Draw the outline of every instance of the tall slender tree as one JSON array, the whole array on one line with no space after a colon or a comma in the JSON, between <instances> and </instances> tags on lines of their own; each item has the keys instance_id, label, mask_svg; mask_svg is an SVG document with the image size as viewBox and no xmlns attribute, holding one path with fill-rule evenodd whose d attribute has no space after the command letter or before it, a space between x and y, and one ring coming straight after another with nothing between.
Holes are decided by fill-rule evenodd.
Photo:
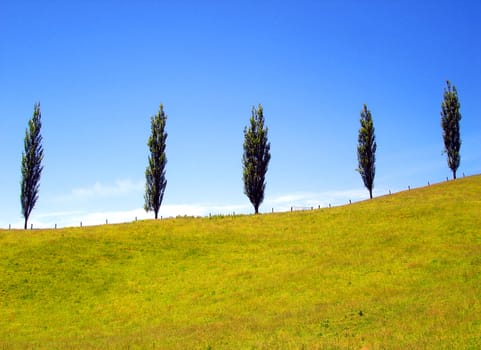
<instances>
[{"instance_id":1,"label":"tall slender tree","mask_svg":"<svg viewBox=\"0 0 481 350\"><path fill-rule=\"evenodd\" d=\"M24 217L24 229L27 229L27 225L29 217L38 199L41 173L43 169L42 163L43 157L43 153L41 129L41 118L40 103L34 103L34 110L32 118L29 120L25 135L24 144L24 151L22 152L21 171L21 194L20 196L22 209L22 213Z\"/></svg>"},{"instance_id":2,"label":"tall slender tree","mask_svg":"<svg viewBox=\"0 0 481 350\"><path fill-rule=\"evenodd\" d=\"M145 172L146 178L145 204L144 208L147 212L153 210L155 215L155 219L157 219L159 210L161 206L167 182L165 175L166 173L165 168L167 161L165 152L167 135L165 128L167 117L163 110L163 106L161 103L158 113L154 116L151 117L151 135L148 140L148 146L150 151L150 155L148 159L148 165Z\"/></svg>"},{"instance_id":3,"label":"tall slender tree","mask_svg":"<svg viewBox=\"0 0 481 350\"><path fill-rule=\"evenodd\" d=\"M444 90L444 98L441 107L441 124L443 131L444 151L447 155L448 166L451 170L453 175L453 179L456 179L456 172L460 164L460 149L461 145L460 130L460 122L461 118L460 109L460 104L458 98L456 87L447 81L447 86Z\"/></svg>"},{"instance_id":4,"label":"tall slender tree","mask_svg":"<svg viewBox=\"0 0 481 350\"><path fill-rule=\"evenodd\" d=\"M268 141L268 129L264 124L263 107L259 104L258 108L252 107L252 112L250 120L250 125L244 129L244 142L243 147L244 151L242 160L243 168L244 194L246 194L254 208L256 214L259 214L259 207L263 201L265 188L265 176L268 169L268 164L271 158L270 151L270 144Z\"/></svg>"},{"instance_id":5,"label":"tall slender tree","mask_svg":"<svg viewBox=\"0 0 481 350\"><path fill-rule=\"evenodd\" d=\"M368 189L371 200L373 198L372 191L374 186L375 168L375 154L377 146L375 139L375 131L371 113L366 104L365 103L361 112L360 122L361 126L359 130L358 139L357 155L358 157L358 168L357 170L361 176L365 186Z\"/></svg>"}]
</instances>

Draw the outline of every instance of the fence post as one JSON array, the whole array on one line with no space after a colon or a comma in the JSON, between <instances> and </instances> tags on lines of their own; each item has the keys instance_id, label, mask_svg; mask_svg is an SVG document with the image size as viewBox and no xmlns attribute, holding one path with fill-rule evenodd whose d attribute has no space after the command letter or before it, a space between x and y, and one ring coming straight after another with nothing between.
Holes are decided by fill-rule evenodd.
<instances>
[{"instance_id":1,"label":"fence post","mask_svg":"<svg viewBox=\"0 0 481 350\"><path fill-rule=\"evenodd\" d=\"M9 224L9 230L11 230L11 224Z\"/></svg>"},{"instance_id":2,"label":"fence post","mask_svg":"<svg viewBox=\"0 0 481 350\"><path fill-rule=\"evenodd\" d=\"M106 226L108 223L108 219L106 219Z\"/></svg>"},{"instance_id":3,"label":"fence post","mask_svg":"<svg viewBox=\"0 0 481 350\"><path fill-rule=\"evenodd\" d=\"M352 204L351 199L349 200L349 204Z\"/></svg>"},{"instance_id":4,"label":"fence post","mask_svg":"<svg viewBox=\"0 0 481 350\"><path fill-rule=\"evenodd\" d=\"M80 222L80 227L82 227L82 222Z\"/></svg>"},{"instance_id":5,"label":"fence post","mask_svg":"<svg viewBox=\"0 0 481 350\"><path fill-rule=\"evenodd\" d=\"M293 211L293 207L291 205L291 213Z\"/></svg>"},{"instance_id":6,"label":"fence post","mask_svg":"<svg viewBox=\"0 0 481 350\"><path fill-rule=\"evenodd\" d=\"M55 229L57 229L57 224L55 224Z\"/></svg>"},{"instance_id":7,"label":"fence post","mask_svg":"<svg viewBox=\"0 0 481 350\"><path fill-rule=\"evenodd\" d=\"M329 208L331 208L331 203L329 203Z\"/></svg>"},{"instance_id":8,"label":"fence post","mask_svg":"<svg viewBox=\"0 0 481 350\"><path fill-rule=\"evenodd\" d=\"M33 224L31 224L31 230L33 230Z\"/></svg>"}]
</instances>

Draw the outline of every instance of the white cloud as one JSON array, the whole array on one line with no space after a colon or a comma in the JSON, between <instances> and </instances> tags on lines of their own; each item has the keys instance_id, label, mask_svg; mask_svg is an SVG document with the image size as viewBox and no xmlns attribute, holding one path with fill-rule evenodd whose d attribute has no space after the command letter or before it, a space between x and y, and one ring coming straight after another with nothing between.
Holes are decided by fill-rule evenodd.
<instances>
[{"instance_id":1,"label":"white cloud","mask_svg":"<svg viewBox=\"0 0 481 350\"><path fill-rule=\"evenodd\" d=\"M311 198L316 196L316 194L314 193L296 193L294 194L283 195L269 199L266 200L266 201L273 204L283 204L306 200L306 198Z\"/></svg>"},{"instance_id":2,"label":"white cloud","mask_svg":"<svg viewBox=\"0 0 481 350\"><path fill-rule=\"evenodd\" d=\"M155 218L153 212L148 213L142 208L136 208L136 209L120 211L103 211L89 212L85 211L45 212L35 212L29 220L29 229L32 224L34 228L74 227L85 226L130 222L137 220L151 219ZM250 209L249 204L241 205L225 205L195 204L191 205L187 204L166 204L161 206L159 213L159 217L167 218L179 216L205 216L221 214L227 215L235 213L237 214L248 213ZM12 224L12 228L23 228L23 221L19 220Z\"/></svg>"},{"instance_id":3,"label":"white cloud","mask_svg":"<svg viewBox=\"0 0 481 350\"><path fill-rule=\"evenodd\" d=\"M39 219L55 217L67 217L72 216L79 215L83 212L79 211L58 211L60 212L55 212L43 213L35 214L36 218Z\"/></svg>"},{"instance_id":4,"label":"white cloud","mask_svg":"<svg viewBox=\"0 0 481 350\"><path fill-rule=\"evenodd\" d=\"M341 190L318 192L306 192L287 194L271 198L266 198L265 202L263 206L272 208L276 211L288 211L292 207L326 207L330 205L340 205L348 203L350 199L353 202L366 199L368 198L368 194L367 190L361 189L354 189L350 190Z\"/></svg>"},{"instance_id":5,"label":"white cloud","mask_svg":"<svg viewBox=\"0 0 481 350\"><path fill-rule=\"evenodd\" d=\"M112 185L107 185L97 182L90 186L78 188L74 188L71 193L72 196L76 198L110 197L122 195L138 191L142 191L144 188L144 183L140 181L136 182L129 180L118 180Z\"/></svg>"},{"instance_id":6,"label":"white cloud","mask_svg":"<svg viewBox=\"0 0 481 350\"><path fill-rule=\"evenodd\" d=\"M131 222L135 220L152 219L154 216L152 212L146 213L142 207L129 210L113 211L97 211L91 212L85 211L41 212L33 214L30 222L37 228L43 228L64 227L79 226L81 221L83 226L105 224L106 220L111 223ZM318 192L308 192L285 194L266 198L261 207L261 212L269 212L273 209L277 212L290 211L290 207L323 207L347 204L350 200L354 202L368 198L368 192L364 189L345 190ZM248 214L254 212L247 198L243 204L220 205L211 203L183 204L163 204L160 209L159 216L164 218L180 216L205 216L221 214L225 215L234 214ZM114 186L107 186L97 183L90 187L74 190L77 197L113 196L143 189L143 184L126 180L116 182ZM23 228L23 221L18 221L11 227ZM384 194L389 191L377 190L376 195Z\"/></svg>"}]
</instances>

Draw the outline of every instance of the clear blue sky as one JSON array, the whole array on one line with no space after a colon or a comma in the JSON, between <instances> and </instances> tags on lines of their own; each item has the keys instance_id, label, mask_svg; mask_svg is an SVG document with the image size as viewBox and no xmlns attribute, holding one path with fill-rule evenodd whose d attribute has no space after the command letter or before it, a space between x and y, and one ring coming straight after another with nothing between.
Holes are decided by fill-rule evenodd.
<instances>
[{"instance_id":1,"label":"clear blue sky","mask_svg":"<svg viewBox=\"0 0 481 350\"><path fill-rule=\"evenodd\" d=\"M253 212L243 191L241 162L244 125L248 123L252 106L263 103L272 154L262 211L285 210L292 205L301 206L339 204L369 198L358 173L356 151L359 116L363 103L367 103L374 117L378 147L374 196L440 181L451 175L443 151L440 123L440 106L446 78L457 86L461 104L462 159L459 174L481 173L481 1L204 1L0 1L0 11L0 227L23 226L19 199L20 163L25 130L35 102L41 101L45 157L39 199L30 221L36 226L91 224L154 216L143 212L144 175L148 153L146 144L150 131L150 119L162 102L168 116L167 171L168 183L160 215L202 215L210 213Z\"/></svg>"}]
</instances>

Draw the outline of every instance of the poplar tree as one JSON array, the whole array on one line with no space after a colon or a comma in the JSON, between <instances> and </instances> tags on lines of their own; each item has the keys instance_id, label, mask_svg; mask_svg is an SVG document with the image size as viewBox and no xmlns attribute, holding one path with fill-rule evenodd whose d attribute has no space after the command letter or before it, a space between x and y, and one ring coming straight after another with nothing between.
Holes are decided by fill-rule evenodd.
<instances>
[{"instance_id":1,"label":"poplar tree","mask_svg":"<svg viewBox=\"0 0 481 350\"><path fill-rule=\"evenodd\" d=\"M377 146L375 140L375 131L371 113L366 104L365 103L363 109L361 112L360 122L361 126L359 130L358 139L357 155L358 157L358 168L357 170L361 176L365 186L368 189L371 200L373 198L372 191L374 185L375 169L375 154Z\"/></svg>"},{"instance_id":2,"label":"poplar tree","mask_svg":"<svg viewBox=\"0 0 481 350\"><path fill-rule=\"evenodd\" d=\"M265 182L265 176L268 169L268 164L271 158L270 151L270 144L267 137L268 133L268 129L264 124L263 107L259 104L258 108L252 107L252 112L249 127L245 127L244 132L244 142L243 147L244 151L242 160L243 166L243 172L244 192L249 199L254 208L256 214L258 214L260 204L263 202L266 183Z\"/></svg>"},{"instance_id":3,"label":"poplar tree","mask_svg":"<svg viewBox=\"0 0 481 350\"><path fill-rule=\"evenodd\" d=\"M24 151L22 152L21 169L21 193L20 197L21 201L22 213L24 217L24 229L27 229L27 225L29 217L38 199L41 173L43 169L42 163L43 157L43 152L41 130L41 118L40 103L35 103L33 115L29 122L25 133L24 146Z\"/></svg>"},{"instance_id":4,"label":"poplar tree","mask_svg":"<svg viewBox=\"0 0 481 350\"><path fill-rule=\"evenodd\" d=\"M451 85L450 81L446 81L448 87L444 89L444 98L441 107L441 124L443 131L444 151L447 155L448 166L451 170L453 175L453 179L456 179L456 172L460 164L460 149L461 145L460 130L460 123L461 118L460 109L460 104L458 98L456 87Z\"/></svg>"},{"instance_id":5,"label":"poplar tree","mask_svg":"<svg viewBox=\"0 0 481 350\"><path fill-rule=\"evenodd\" d=\"M165 152L166 144L166 140L168 135L165 131L165 126L167 118L164 112L162 103L161 103L158 113L151 117L151 135L148 140L148 146L150 151L150 155L148 159L148 165L145 172L146 178L145 204L143 208L147 211L154 211L155 219L158 219L158 212L161 206L167 182L165 175L165 168L167 161Z\"/></svg>"}]
</instances>

